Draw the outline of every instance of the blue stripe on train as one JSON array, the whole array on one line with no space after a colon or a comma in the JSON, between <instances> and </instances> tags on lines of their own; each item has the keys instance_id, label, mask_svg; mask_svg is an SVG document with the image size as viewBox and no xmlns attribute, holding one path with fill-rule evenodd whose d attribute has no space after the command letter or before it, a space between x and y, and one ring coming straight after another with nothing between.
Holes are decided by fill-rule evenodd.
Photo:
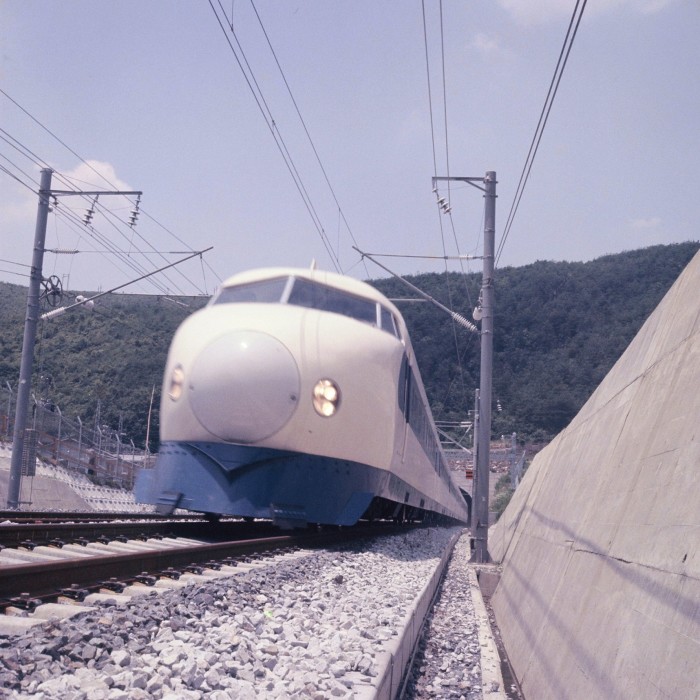
<instances>
[{"instance_id":1,"label":"blue stripe on train","mask_svg":"<svg viewBox=\"0 0 700 700\"><path fill-rule=\"evenodd\" d=\"M172 509L177 507L195 511L272 519L281 524L292 524L305 522L344 525L353 525L368 508L375 494L386 493L389 475L386 471L349 461L257 447L216 443L188 443L166 442L161 444L155 468L139 473L135 489L136 500Z\"/></svg>"}]
</instances>

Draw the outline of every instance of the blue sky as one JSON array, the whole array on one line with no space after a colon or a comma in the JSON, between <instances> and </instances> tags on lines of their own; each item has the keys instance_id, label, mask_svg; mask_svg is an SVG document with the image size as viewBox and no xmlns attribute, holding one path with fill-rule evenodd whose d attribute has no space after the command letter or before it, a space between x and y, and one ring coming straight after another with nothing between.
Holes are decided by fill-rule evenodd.
<instances>
[{"instance_id":1,"label":"blue sky","mask_svg":"<svg viewBox=\"0 0 700 700\"><path fill-rule=\"evenodd\" d=\"M439 214L431 182L432 175L479 176L492 169L498 174L497 245L500 239L574 6L573 0L424 0L431 98L429 102L422 4L419 0L242 0L212 0L220 18L230 22L309 199L304 202L228 44L211 5L205 0L123 0L119 2L6 0L0 1L0 88L31 115L0 95L0 280L23 284L31 257L37 197L26 184L39 181L35 159L48 164L79 188L106 188L95 169L117 187L144 191L135 233L125 225L132 205L121 197L103 197L93 222L96 232L130 255L128 259L94 251L103 247L88 229L52 212L49 219L46 248L87 251L76 255L45 254L44 275L57 274L71 290L109 289L136 277L128 261L149 270L183 256L168 252L215 246L203 266L197 258L155 286L144 281L124 291L210 293L221 278L251 267L316 264L361 278L385 276L371 261L362 264L352 244L370 252L410 255L480 254L484 207L480 192L466 185L441 186L452 207L451 217ZM700 5L694 0L589 0L521 203L498 264L521 266L537 260L581 260L652 245L698 239L700 124ZM402 274L445 270L445 261L394 258L381 260ZM256 8L304 121L300 120L254 12ZM82 218L90 202L67 196L58 205ZM30 117L34 118L91 165L86 165ZM322 170L307 137L304 124L323 166ZM163 254L140 255L148 247ZM479 260L463 266L479 271Z\"/></svg>"}]
</instances>

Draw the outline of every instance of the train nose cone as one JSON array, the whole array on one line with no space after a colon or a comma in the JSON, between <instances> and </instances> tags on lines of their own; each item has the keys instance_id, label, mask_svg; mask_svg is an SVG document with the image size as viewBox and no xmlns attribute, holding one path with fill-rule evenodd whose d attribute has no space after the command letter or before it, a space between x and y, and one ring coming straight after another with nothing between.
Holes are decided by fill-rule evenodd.
<instances>
[{"instance_id":1,"label":"train nose cone","mask_svg":"<svg viewBox=\"0 0 700 700\"><path fill-rule=\"evenodd\" d=\"M197 418L206 429L223 440L244 443L256 442L272 435L285 425L293 413L298 403L300 384L299 372L295 361L288 349L278 340L267 334L251 331L235 331L224 335L213 341L197 358L191 371L188 394L190 405Z\"/></svg>"}]
</instances>

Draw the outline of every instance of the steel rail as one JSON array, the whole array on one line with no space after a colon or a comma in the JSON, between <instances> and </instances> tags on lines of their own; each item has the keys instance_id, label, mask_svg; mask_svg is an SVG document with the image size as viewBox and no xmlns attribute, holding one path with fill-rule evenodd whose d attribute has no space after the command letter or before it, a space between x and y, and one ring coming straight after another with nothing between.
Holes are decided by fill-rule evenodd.
<instances>
[{"instance_id":1,"label":"steel rail","mask_svg":"<svg viewBox=\"0 0 700 700\"><path fill-rule=\"evenodd\" d=\"M158 521L103 522L27 523L11 523L0 525L0 547L30 547L55 544L59 542L67 544L76 542L86 544L85 540L94 541L114 540L119 537L135 538L141 539L145 537L170 536L200 538L219 541L252 533L267 534L275 531L269 522L245 523L241 521L227 521L216 523L200 520L189 521L173 520L162 516Z\"/></svg>"},{"instance_id":2,"label":"steel rail","mask_svg":"<svg viewBox=\"0 0 700 700\"><path fill-rule=\"evenodd\" d=\"M0 510L0 522L18 523L29 522L46 522L87 521L91 522L100 521L129 520L162 520L166 517L162 514L151 512L142 513L124 512L78 511L32 511ZM206 518L193 512L185 515L175 514L168 515L167 519L188 521L197 520L206 520Z\"/></svg>"},{"instance_id":3,"label":"steel rail","mask_svg":"<svg viewBox=\"0 0 700 700\"><path fill-rule=\"evenodd\" d=\"M56 599L63 589L76 588L99 589L102 582L112 579L131 581L145 573L157 576L167 569L180 569L195 564L203 564L291 547L316 548L334 546L378 536L395 533L397 528L388 526L379 528L369 526L356 529L309 532L251 539L226 541L174 548L170 547L139 552L92 556L4 567L0 568L0 609L12 604L12 598L23 595L46 599Z\"/></svg>"}]
</instances>

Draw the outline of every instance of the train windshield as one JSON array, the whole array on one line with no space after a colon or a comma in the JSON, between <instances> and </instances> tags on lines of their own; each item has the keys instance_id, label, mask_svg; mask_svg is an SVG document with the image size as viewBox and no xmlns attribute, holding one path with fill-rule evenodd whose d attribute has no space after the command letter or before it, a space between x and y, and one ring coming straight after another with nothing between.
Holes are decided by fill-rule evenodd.
<instances>
[{"instance_id":1,"label":"train windshield","mask_svg":"<svg viewBox=\"0 0 700 700\"><path fill-rule=\"evenodd\" d=\"M212 302L212 304L233 303L273 303L280 302L288 279L284 277L279 278L269 279L223 288L220 293Z\"/></svg>"},{"instance_id":2,"label":"train windshield","mask_svg":"<svg viewBox=\"0 0 700 700\"><path fill-rule=\"evenodd\" d=\"M301 278L296 278L287 302L295 305L327 311L344 315L377 326L377 304L373 301L362 298L337 289Z\"/></svg>"},{"instance_id":3,"label":"train windshield","mask_svg":"<svg viewBox=\"0 0 700 700\"><path fill-rule=\"evenodd\" d=\"M398 329L390 311L374 301L354 295L339 289L302 278L291 277L280 277L222 288L219 294L212 300L211 304L248 303L283 303L340 314L381 328L391 334L399 337Z\"/></svg>"}]
</instances>

